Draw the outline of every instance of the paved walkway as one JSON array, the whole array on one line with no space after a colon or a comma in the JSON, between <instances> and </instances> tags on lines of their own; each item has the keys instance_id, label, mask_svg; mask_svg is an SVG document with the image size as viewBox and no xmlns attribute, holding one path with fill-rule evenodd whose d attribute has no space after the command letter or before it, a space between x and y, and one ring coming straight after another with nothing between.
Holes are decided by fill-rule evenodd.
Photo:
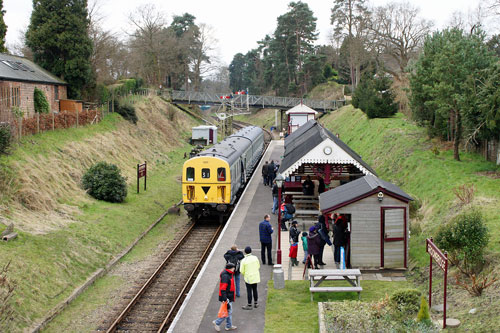
<instances>
[{"instance_id":1,"label":"paved walkway","mask_svg":"<svg viewBox=\"0 0 500 333\"><path fill-rule=\"evenodd\" d=\"M188 295L188 299L184 303L169 332L210 332L215 331L212 322L216 317L220 304L218 300L218 289L219 275L225 266L224 253L235 243L241 249L251 245L254 254L260 259L260 245L258 231L258 224L262 221L265 214L270 214L272 206L272 199L271 188L263 186L261 172L263 161L276 160L281 160L284 149L282 140L280 141L272 141L238 204L237 208L228 222L219 240L202 270L194 286ZM235 300L233 312L233 325L238 327L238 332L263 332L265 324L265 312L267 296L267 281L272 278L272 266L264 265L261 268L261 282L258 287L259 301L260 307L252 310L244 310L240 307L246 304L246 290L243 278L241 276L241 297ZM271 222L275 231L273 246L274 257L275 259L276 239L278 231L277 220L277 215L272 215Z\"/></svg>"}]
</instances>

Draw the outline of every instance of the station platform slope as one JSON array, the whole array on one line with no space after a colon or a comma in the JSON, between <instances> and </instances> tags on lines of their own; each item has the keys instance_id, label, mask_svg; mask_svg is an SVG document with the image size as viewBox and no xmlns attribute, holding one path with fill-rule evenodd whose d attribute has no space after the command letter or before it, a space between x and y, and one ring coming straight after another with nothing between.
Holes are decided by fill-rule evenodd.
<instances>
[{"instance_id":1,"label":"station platform slope","mask_svg":"<svg viewBox=\"0 0 500 333\"><path fill-rule=\"evenodd\" d=\"M225 261L223 256L230 248L235 243L241 251L247 246L251 246L253 254L260 259L261 247L259 239L258 225L263 219L265 214L271 215L271 223L274 229L273 238L273 253L274 263L276 263L276 238L278 233L277 216L271 214L272 204L272 197L271 188L263 185L261 170L265 161L274 160L281 160L284 150L284 141L273 140L270 144L238 203L236 208L226 225L218 241L205 264L168 332L215 332L212 321L216 319L220 304L218 297L219 274L224 269ZM261 281L258 286L259 308L250 310L243 310L242 306L247 305L247 294L243 276L241 276L240 298L236 298L233 304L233 325L237 327L237 332L263 332L265 324L265 314L267 295L267 283L272 277L272 265L261 265L260 273ZM220 328L224 331L225 321Z\"/></svg>"}]
</instances>

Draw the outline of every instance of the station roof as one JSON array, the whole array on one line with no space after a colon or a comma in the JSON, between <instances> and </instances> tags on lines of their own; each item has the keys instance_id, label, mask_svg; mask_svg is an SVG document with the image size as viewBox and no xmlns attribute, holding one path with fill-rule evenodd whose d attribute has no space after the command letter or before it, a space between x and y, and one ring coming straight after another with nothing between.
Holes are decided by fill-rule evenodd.
<instances>
[{"instance_id":1,"label":"station roof","mask_svg":"<svg viewBox=\"0 0 500 333\"><path fill-rule=\"evenodd\" d=\"M26 58L0 53L0 80L9 81L18 81L42 83L57 85L67 85L67 83Z\"/></svg>"},{"instance_id":2,"label":"station roof","mask_svg":"<svg viewBox=\"0 0 500 333\"><path fill-rule=\"evenodd\" d=\"M299 104L287 111L286 110L286 114L295 113L312 113L317 114L318 112L311 108L303 104Z\"/></svg>"},{"instance_id":3,"label":"station roof","mask_svg":"<svg viewBox=\"0 0 500 333\"><path fill-rule=\"evenodd\" d=\"M287 177L302 164L308 163L354 164L365 174L371 174L376 175L376 172L355 152L346 144L335 135L322 126L315 120L310 120L301 126L285 139L285 148L284 157L279 171L285 177ZM334 153L327 156L321 153L313 152L314 149L326 141L333 146Z\"/></svg>"},{"instance_id":4,"label":"station roof","mask_svg":"<svg viewBox=\"0 0 500 333\"><path fill-rule=\"evenodd\" d=\"M381 191L389 195L397 198L403 201L407 202L413 199L399 187L393 184L380 179L372 175L366 175L366 176L337 187L331 190L321 193L319 198L320 204L320 208L322 212L335 210L354 202Z\"/></svg>"}]
</instances>

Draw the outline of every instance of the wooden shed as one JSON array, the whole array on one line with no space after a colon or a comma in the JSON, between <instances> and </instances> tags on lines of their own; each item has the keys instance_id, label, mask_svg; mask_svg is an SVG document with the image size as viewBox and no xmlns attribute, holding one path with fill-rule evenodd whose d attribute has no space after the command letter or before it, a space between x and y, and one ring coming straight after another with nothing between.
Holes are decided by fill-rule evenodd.
<instances>
[{"instance_id":1,"label":"wooden shed","mask_svg":"<svg viewBox=\"0 0 500 333\"><path fill-rule=\"evenodd\" d=\"M206 145L213 144L217 143L217 128L216 126L204 125L199 125L201 126L193 127L192 130L192 136L191 143L194 144L201 144Z\"/></svg>"},{"instance_id":2,"label":"wooden shed","mask_svg":"<svg viewBox=\"0 0 500 333\"><path fill-rule=\"evenodd\" d=\"M409 202L412 198L397 186L371 175L368 175L321 194L320 199L320 211L324 216L334 212L344 215L350 232L346 260L348 267L370 269L406 269L408 261L409 217Z\"/></svg>"},{"instance_id":3,"label":"wooden shed","mask_svg":"<svg viewBox=\"0 0 500 333\"><path fill-rule=\"evenodd\" d=\"M310 120L314 120L318 112L307 106L301 103L287 111L286 113L288 120L288 134L291 134L301 126L305 124Z\"/></svg>"}]
</instances>

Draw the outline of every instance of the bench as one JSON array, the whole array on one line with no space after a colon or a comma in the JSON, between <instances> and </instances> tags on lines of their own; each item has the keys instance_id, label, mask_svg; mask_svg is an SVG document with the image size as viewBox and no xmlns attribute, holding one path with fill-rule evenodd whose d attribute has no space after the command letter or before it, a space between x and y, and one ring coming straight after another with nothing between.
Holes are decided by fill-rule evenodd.
<instances>
[{"instance_id":1,"label":"bench","mask_svg":"<svg viewBox=\"0 0 500 333\"><path fill-rule=\"evenodd\" d=\"M359 269L315 269L313 270L309 270L308 274L309 274L310 283L311 301L313 300L313 292L358 292L358 300L362 296L360 295L362 288L360 282L361 273ZM320 287L323 281L330 280L342 280L342 279L348 282L352 286L346 287Z\"/></svg>"}]
</instances>

